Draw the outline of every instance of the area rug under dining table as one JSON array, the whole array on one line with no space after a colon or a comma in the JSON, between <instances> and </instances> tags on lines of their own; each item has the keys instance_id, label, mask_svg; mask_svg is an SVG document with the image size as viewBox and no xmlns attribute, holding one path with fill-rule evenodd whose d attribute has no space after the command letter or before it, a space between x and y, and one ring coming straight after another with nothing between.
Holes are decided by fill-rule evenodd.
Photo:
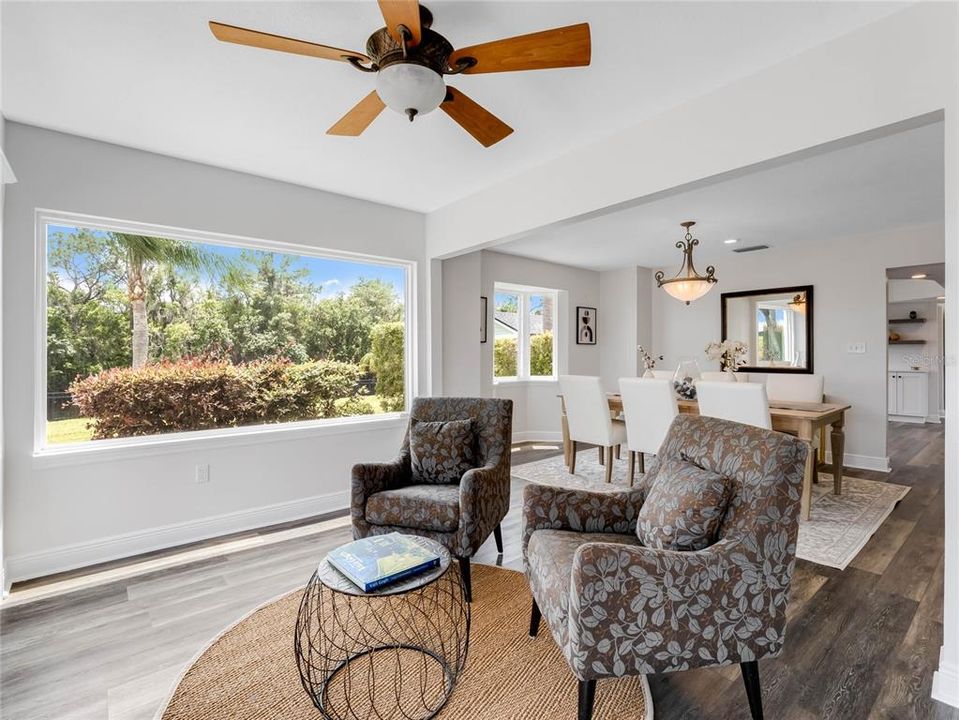
<instances>
[{"instance_id":1,"label":"area rug under dining table","mask_svg":"<svg viewBox=\"0 0 959 720\"><path fill-rule=\"evenodd\" d=\"M797 558L842 570L848 566L910 489L906 486L884 482L843 476L842 495L832 494L833 479L831 474L821 474L819 483L814 485L810 520L801 522L797 546ZM596 449L585 449L577 452L575 476L569 473L560 455L529 463L513 466L512 476L528 481L562 487L583 488L600 491L618 490L629 486L626 459L614 460L612 483L605 483L605 468L599 463Z\"/></svg>"}]
</instances>

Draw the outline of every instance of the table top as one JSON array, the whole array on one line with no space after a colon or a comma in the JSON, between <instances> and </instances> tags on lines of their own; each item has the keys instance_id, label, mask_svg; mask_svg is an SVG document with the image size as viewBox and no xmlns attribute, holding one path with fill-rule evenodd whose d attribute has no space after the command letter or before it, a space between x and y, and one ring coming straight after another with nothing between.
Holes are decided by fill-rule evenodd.
<instances>
[{"instance_id":1,"label":"table top","mask_svg":"<svg viewBox=\"0 0 959 720\"><path fill-rule=\"evenodd\" d=\"M316 570L317 579L326 587L332 591L344 594L356 596L378 597L403 594L424 587L439 578L449 569L451 558L449 551L439 543L430 539L414 535L407 535L412 539L429 551L439 556L440 560L439 565L435 568L383 586L369 592L365 592L329 563L325 556Z\"/></svg>"},{"instance_id":2,"label":"table top","mask_svg":"<svg viewBox=\"0 0 959 720\"><path fill-rule=\"evenodd\" d=\"M817 403L769 401L770 415L774 417L790 417L800 419L816 419L840 413L850 409L851 405L839 403ZM698 403L694 400L678 399L677 403L680 409L698 411ZM611 404L621 404L621 395L612 392L608 397Z\"/></svg>"}]
</instances>

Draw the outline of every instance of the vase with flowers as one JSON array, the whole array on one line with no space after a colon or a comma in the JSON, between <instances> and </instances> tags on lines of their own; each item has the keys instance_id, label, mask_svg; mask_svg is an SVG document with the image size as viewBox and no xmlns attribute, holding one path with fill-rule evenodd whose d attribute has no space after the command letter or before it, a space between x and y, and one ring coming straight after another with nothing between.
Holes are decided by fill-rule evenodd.
<instances>
[{"instance_id":1,"label":"vase with flowers","mask_svg":"<svg viewBox=\"0 0 959 720\"><path fill-rule=\"evenodd\" d=\"M735 373L738 369L746 364L746 356L748 352L748 346L744 343L740 341L730 340L724 340L721 342L711 342L706 345L705 349L705 353L709 359L720 361L721 369L729 373Z\"/></svg>"},{"instance_id":2,"label":"vase with flowers","mask_svg":"<svg viewBox=\"0 0 959 720\"><path fill-rule=\"evenodd\" d=\"M641 345L637 345L637 349L643 361L645 372L643 377L653 377L653 371L655 368L657 362L663 360L663 355L655 356L650 355L648 351Z\"/></svg>"}]
</instances>

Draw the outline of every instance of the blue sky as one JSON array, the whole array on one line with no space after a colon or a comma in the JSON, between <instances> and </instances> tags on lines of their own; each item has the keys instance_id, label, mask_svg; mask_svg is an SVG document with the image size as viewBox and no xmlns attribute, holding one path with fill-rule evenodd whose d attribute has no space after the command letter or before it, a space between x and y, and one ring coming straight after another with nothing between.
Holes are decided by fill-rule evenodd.
<instances>
[{"instance_id":1,"label":"blue sky","mask_svg":"<svg viewBox=\"0 0 959 720\"><path fill-rule=\"evenodd\" d=\"M293 265L297 268L307 268L311 282L322 287L321 297L331 297L349 291L350 287L362 278L376 278L384 280L392 285L400 300L404 300L405 272L403 268L305 256L293 255L296 259ZM238 248L212 244L196 243L205 250L229 258L238 258L242 250ZM75 231L76 227L49 225L48 237L60 232L67 234ZM96 234L106 234L101 231L92 231ZM283 256L289 253L276 253Z\"/></svg>"}]
</instances>

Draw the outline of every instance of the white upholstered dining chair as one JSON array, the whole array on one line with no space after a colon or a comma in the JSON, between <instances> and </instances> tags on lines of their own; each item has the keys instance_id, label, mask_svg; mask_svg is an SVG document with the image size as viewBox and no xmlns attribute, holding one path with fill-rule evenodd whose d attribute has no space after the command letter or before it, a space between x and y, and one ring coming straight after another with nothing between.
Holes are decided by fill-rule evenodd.
<instances>
[{"instance_id":1,"label":"white upholstered dining chair","mask_svg":"<svg viewBox=\"0 0 959 720\"><path fill-rule=\"evenodd\" d=\"M633 484L636 461L638 455L640 473L645 473L644 453L657 454L671 424L678 412L676 397L670 380L639 378L620 378L619 383L626 423L629 475L629 483Z\"/></svg>"},{"instance_id":2,"label":"white upholstered dining chair","mask_svg":"<svg viewBox=\"0 0 959 720\"><path fill-rule=\"evenodd\" d=\"M767 396L770 401L789 402L804 402L819 403L823 402L824 392L824 379L823 375L811 374L771 373L767 376L766 383Z\"/></svg>"},{"instance_id":3,"label":"white upholstered dining chair","mask_svg":"<svg viewBox=\"0 0 959 720\"><path fill-rule=\"evenodd\" d=\"M736 380L731 373L728 373L724 371L703 371L701 374L701 381L714 382L735 382Z\"/></svg>"},{"instance_id":4,"label":"white upholstered dining chair","mask_svg":"<svg viewBox=\"0 0 959 720\"><path fill-rule=\"evenodd\" d=\"M696 386L698 406L700 415L719 418L767 429L771 429L771 420L765 386L759 383L741 383L699 381Z\"/></svg>"},{"instance_id":5,"label":"white upholstered dining chair","mask_svg":"<svg viewBox=\"0 0 959 720\"><path fill-rule=\"evenodd\" d=\"M599 377L565 375L560 377L560 389L564 399L571 446L569 473L575 474L577 442L584 442L596 445L603 449L605 456L605 480L611 483L613 463L613 448L626 442L626 428L623 421L611 418L608 400L604 391Z\"/></svg>"},{"instance_id":6,"label":"white upholstered dining chair","mask_svg":"<svg viewBox=\"0 0 959 720\"><path fill-rule=\"evenodd\" d=\"M675 375L675 371L671 370L659 370L653 369L649 371L653 377L650 379L655 379L672 380Z\"/></svg>"}]
</instances>

